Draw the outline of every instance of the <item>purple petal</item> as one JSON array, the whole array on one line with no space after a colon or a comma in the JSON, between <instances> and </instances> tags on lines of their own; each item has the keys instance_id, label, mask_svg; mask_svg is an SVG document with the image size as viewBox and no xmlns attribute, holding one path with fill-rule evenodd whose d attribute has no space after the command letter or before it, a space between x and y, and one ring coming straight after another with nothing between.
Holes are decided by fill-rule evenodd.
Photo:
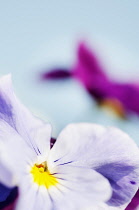
<instances>
[{"instance_id":1,"label":"purple petal","mask_svg":"<svg viewBox=\"0 0 139 210\"><path fill-rule=\"evenodd\" d=\"M139 114L139 87L134 84L130 84L126 83L128 84L113 83L111 86L111 87L107 93L108 97L114 97L118 99L124 106L127 111L131 111L136 113Z\"/></svg>"},{"instance_id":2,"label":"purple petal","mask_svg":"<svg viewBox=\"0 0 139 210\"><path fill-rule=\"evenodd\" d=\"M105 81L102 81L100 85L98 82L98 84L95 88L95 84L91 89L88 89L88 91L91 95L97 99L97 101L102 101L106 99L112 99L110 100L116 99L119 101L127 112L134 112L137 114L139 114L139 87L134 84L130 84L126 83L127 84L122 84L114 82L109 82L105 83Z\"/></svg>"},{"instance_id":3,"label":"purple petal","mask_svg":"<svg viewBox=\"0 0 139 210\"><path fill-rule=\"evenodd\" d=\"M99 101L109 98L110 99L116 99L120 101L126 111L134 112L138 114L139 114L139 99L138 101L139 95L139 85L132 83L122 83L111 80L106 75L104 70L101 66L101 64L97 59L96 55L88 49L85 45L86 44L82 44L79 46L78 55L78 62L74 69L74 73L77 78L81 81L86 88L90 95L94 97Z\"/></svg>"},{"instance_id":4,"label":"purple petal","mask_svg":"<svg viewBox=\"0 0 139 210\"><path fill-rule=\"evenodd\" d=\"M16 187L12 189L9 195L5 201L1 202L0 203L0 209L7 210L14 210L16 200L18 196L18 191L17 187Z\"/></svg>"},{"instance_id":5,"label":"purple petal","mask_svg":"<svg viewBox=\"0 0 139 210\"><path fill-rule=\"evenodd\" d=\"M42 80L46 80L48 79L51 80L49 79L53 80L62 79L67 79L71 77L71 75L70 71L66 70L68 69L61 68L57 68L57 69L50 70L49 72L46 72L41 75Z\"/></svg>"},{"instance_id":6,"label":"purple petal","mask_svg":"<svg viewBox=\"0 0 139 210\"><path fill-rule=\"evenodd\" d=\"M97 58L96 54L92 52L88 49L84 43L80 43L78 49L78 59L77 63L73 69L74 75L76 78L80 80L87 89L92 89L92 86L94 89L94 86L101 84L102 81L103 83L107 82L107 78L100 63L97 59Z\"/></svg>"},{"instance_id":7,"label":"purple petal","mask_svg":"<svg viewBox=\"0 0 139 210\"><path fill-rule=\"evenodd\" d=\"M12 189L7 187L0 183L0 202L2 202L6 200L12 190Z\"/></svg>"},{"instance_id":8,"label":"purple petal","mask_svg":"<svg viewBox=\"0 0 139 210\"><path fill-rule=\"evenodd\" d=\"M103 100L107 99L111 99L111 100L115 99L121 103L124 109L124 111L129 112L133 112L137 114L139 114L139 86L135 83L121 83L117 81L117 82L109 78L106 74L101 62L99 61L95 52L90 50L86 45L85 43L80 43L78 47L77 56L77 60L76 65L74 65L71 69L71 71L67 71L67 69L63 68L57 68L52 71L47 72L43 74L42 75L42 79L63 79L68 78L72 76L79 80L84 86L90 95L94 98L99 102L103 102Z\"/></svg>"},{"instance_id":9,"label":"purple petal","mask_svg":"<svg viewBox=\"0 0 139 210\"><path fill-rule=\"evenodd\" d=\"M138 178L136 175L136 168L132 166L126 164L125 166L124 163L110 163L101 166L98 168L96 170L108 179L112 187L113 191L112 197L107 203L112 206L120 206L128 202L132 198L135 193L137 188Z\"/></svg>"}]
</instances>

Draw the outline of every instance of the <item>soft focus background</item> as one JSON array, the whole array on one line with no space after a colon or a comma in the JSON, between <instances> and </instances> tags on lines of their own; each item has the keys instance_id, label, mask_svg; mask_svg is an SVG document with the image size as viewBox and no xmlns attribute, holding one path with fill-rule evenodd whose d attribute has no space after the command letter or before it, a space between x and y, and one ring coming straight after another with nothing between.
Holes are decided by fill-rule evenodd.
<instances>
[{"instance_id":1,"label":"soft focus background","mask_svg":"<svg viewBox=\"0 0 139 210\"><path fill-rule=\"evenodd\" d=\"M41 82L39 78L40 74L44 69L61 66L67 67L73 64L76 59L76 49L77 45L80 40L85 40L95 49L103 63L107 72L115 78L121 81L134 81L139 82L139 29L138 25L139 19L139 1L135 0L92 0L88 1L82 0L73 0L67 1L63 0L55 1L40 0L42 1L30 0L18 1L14 0L10 1L0 1L0 75L12 73L15 90L18 96L26 106L32 110L35 114L53 125L53 136L57 136L61 129L71 122L90 122L101 123L107 125L114 125L128 132L135 140L139 145L139 117L135 116L130 117L129 121L124 121L108 114L96 106L95 101L93 102L80 84L73 80L53 82Z\"/></svg>"}]
</instances>

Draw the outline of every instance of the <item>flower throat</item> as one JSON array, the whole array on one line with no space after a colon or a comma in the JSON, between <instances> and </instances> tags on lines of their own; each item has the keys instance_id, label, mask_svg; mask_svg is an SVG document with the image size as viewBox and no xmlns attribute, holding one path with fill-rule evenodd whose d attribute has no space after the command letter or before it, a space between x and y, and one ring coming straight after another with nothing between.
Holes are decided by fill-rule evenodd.
<instances>
[{"instance_id":1,"label":"flower throat","mask_svg":"<svg viewBox=\"0 0 139 210\"><path fill-rule=\"evenodd\" d=\"M50 173L50 171L48 169L46 161L40 164L34 164L34 165L31 169L30 173L31 173L33 177L33 181L40 186L45 186L47 189L51 187L56 185L58 182L56 177L54 177L54 175Z\"/></svg>"}]
</instances>

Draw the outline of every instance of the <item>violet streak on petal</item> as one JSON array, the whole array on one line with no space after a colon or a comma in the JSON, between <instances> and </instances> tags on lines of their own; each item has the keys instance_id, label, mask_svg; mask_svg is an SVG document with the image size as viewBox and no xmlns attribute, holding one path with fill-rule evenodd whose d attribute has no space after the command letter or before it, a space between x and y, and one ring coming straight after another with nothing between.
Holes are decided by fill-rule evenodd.
<instances>
[{"instance_id":1,"label":"violet streak on petal","mask_svg":"<svg viewBox=\"0 0 139 210\"><path fill-rule=\"evenodd\" d=\"M1 94L0 97L0 118L4 120L13 127L15 127L13 120L13 118L12 107L10 103L7 103L9 102L5 100Z\"/></svg>"}]
</instances>

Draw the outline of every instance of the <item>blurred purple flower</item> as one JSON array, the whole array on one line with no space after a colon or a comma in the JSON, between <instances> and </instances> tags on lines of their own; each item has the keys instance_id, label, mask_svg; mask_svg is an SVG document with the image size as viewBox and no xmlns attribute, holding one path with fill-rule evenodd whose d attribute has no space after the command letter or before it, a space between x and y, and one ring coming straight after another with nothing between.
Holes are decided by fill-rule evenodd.
<instances>
[{"instance_id":1,"label":"blurred purple flower","mask_svg":"<svg viewBox=\"0 0 139 210\"><path fill-rule=\"evenodd\" d=\"M120 110L120 114L123 115L127 114L128 112L132 112L138 114L139 114L139 86L135 83L121 83L110 78L106 75L101 63L97 58L96 54L95 53L90 51L85 44L86 43L80 43L78 47L77 56L77 61L75 65L69 70L64 69L60 68L53 69L52 71L46 72L42 74L42 78L43 80L52 79L61 79L66 78L73 77L79 80L83 85L91 96L92 97L96 99L99 104L104 104L108 102L113 101L115 105L115 101L116 103L116 108L118 104L118 110Z\"/></svg>"}]
</instances>

